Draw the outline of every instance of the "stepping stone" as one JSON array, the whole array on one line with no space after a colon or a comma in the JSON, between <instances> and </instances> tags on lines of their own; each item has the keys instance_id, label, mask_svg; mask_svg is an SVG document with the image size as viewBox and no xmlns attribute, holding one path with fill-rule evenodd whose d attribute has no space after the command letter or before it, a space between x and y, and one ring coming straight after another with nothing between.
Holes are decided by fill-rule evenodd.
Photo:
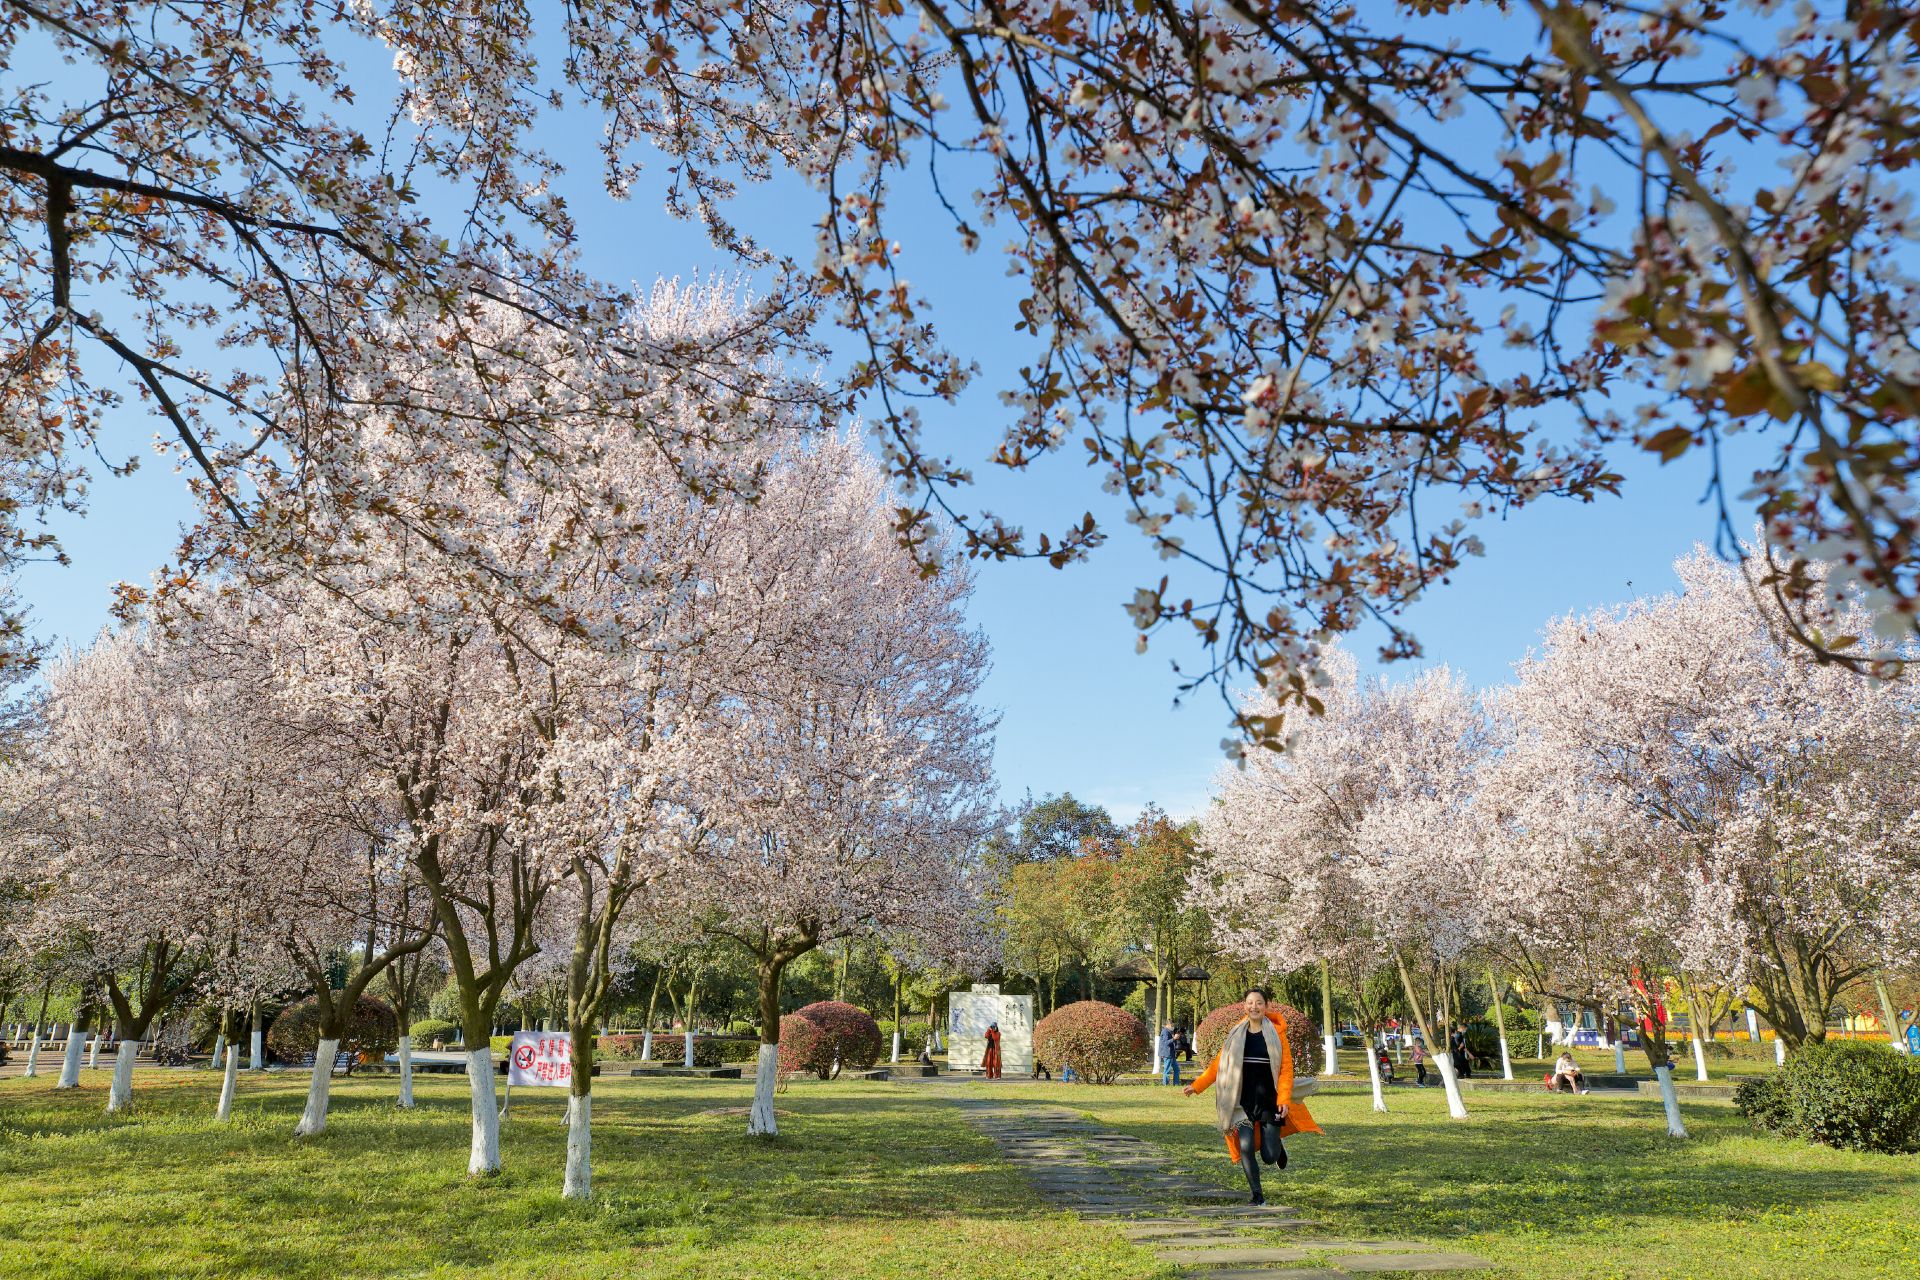
<instances>
[{"instance_id":1,"label":"stepping stone","mask_svg":"<svg viewBox=\"0 0 1920 1280\"><path fill-rule=\"evenodd\" d=\"M1164 1248L1153 1246L1158 1257L1164 1261L1180 1265L1241 1265L1291 1263L1303 1262L1324 1255L1325 1249L1294 1247L1248 1246L1241 1243L1231 1247L1211 1248Z\"/></svg>"},{"instance_id":2,"label":"stepping stone","mask_svg":"<svg viewBox=\"0 0 1920 1280\"><path fill-rule=\"evenodd\" d=\"M1366 1273L1404 1271L1434 1272L1440 1271L1488 1269L1494 1265L1485 1259L1466 1254L1445 1252L1427 1252L1423 1253L1387 1253L1341 1257L1338 1264L1344 1271Z\"/></svg>"},{"instance_id":3,"label":"stepping stone","mask_svg":"<svg viewBox=\"0 0 1920 1280\"><path fill-rule=\"evenodd\" d=\"M1348 1280L1348 1272L1323 1268L1309 1268L1305 1269L1237 1268L1210 1270L1197 1273L1206 1280Z\"/></svg>"}]
</instances>

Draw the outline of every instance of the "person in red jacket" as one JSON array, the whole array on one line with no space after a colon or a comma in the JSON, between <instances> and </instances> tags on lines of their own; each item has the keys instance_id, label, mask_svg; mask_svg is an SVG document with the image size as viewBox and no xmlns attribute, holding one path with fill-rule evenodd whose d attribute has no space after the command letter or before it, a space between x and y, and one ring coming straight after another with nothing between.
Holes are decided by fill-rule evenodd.
<instances>
[{"instance_id":1,"label":"person in red jacket","mask_svg":"<svg viewBox=\"0 0 1920 1280\"><path fill-rule=\"evenodd\" d=\"M986 1033L986 1046L982 1061L982 1069L986 1078L997 1079L1002 1077L1001 1035L997 1023L991 1023Z\"/></svg>"},{"instance_id":2,"label":"person in red jacket","mask_svg":"<svg viewBox=\"0 0 1920 1280\"><path fill-rule=\"evenodd\" d=\"M1307 1108L1295 1099L1294 1072L1284 1017L1269 1008L1268 992L1258 987L1248 990L1243 1006L1246 1016L1229 1031L1222 1047L1210 1066L1182 1091L1192 1097L1219 1083L1215 1101L1218 1122L1230 1156L1240 1164L1249 1184L1251 1204L1265 1204L1258 1161L1285 1168L1288 1161L1283 1138L1301 1132L1321 1133Z\"/></svg>"}]
</instances>

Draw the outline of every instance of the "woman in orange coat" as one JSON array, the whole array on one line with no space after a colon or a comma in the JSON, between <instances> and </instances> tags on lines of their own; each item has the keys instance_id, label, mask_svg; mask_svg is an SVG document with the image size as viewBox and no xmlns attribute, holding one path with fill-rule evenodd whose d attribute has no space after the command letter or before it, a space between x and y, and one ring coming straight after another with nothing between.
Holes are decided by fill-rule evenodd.
<instances>
[{"instance_id":1,"label":"woman in orange coat","mask_svg":"<svg viewBox=\"0 0 1920 1280\"><path fill-rule=\"evenodd\" d=\"M997 1079L1002 1077L1001 1036L997 1023L991 1023L986 1033L986 1046L982 1061L982 1069L986 1078Z\"/></svg>"},{"instance_id":2,"label":"woman in orange coat","mask_svg":"<svg viewBox=\"0 0 1920 1280\"><path fill-rule=\"evenodd\" d=\"M1229 1030L1222 1048L1206 1071L1182 1091L1192 1097L1219 1083L1215 1108L1229 1155L1241 1165L1249 1184L1251 1204L1264 1204L1258 1159L1283 1169L1288 1162L1283 1137L1303 1132L1322 1132L1304 1105L1294 1100L1294 1073L1284 1017L1268 1008L1268 993L1257 987L1247 992L1243 1007L1247 1016Z\"/></svg>"}]
</instances>

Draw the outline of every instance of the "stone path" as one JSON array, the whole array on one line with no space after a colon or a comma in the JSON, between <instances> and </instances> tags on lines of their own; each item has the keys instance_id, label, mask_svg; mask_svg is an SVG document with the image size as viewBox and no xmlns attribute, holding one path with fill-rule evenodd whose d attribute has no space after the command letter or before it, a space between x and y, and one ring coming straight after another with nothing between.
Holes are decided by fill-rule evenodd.
<instances>
[{"instance_id":1,"label":"stone path","mask_svg":"<svg viewBox=\"0 0 1920 1280\"><path fill-rule=\"evenodd\" d=\"M1309 1235L1314 1224L1281 1205L1249 1206L1241 1194L1169 1169L1157 1149L1146 1141L1100 1127L1073 1110L1037 1105L1007 1105L983 1099L955 1099L973 1125L995 1141L1007 1160L1023 1172L1038 1190L1082 1217L1117 1220L1126 1236L1186 1273L1208 1280L1333 1280L1364 1275L1475 1270L1493 1266L1484 1259L1413 1241L1337 1239ZM1284 1188L1285 1174L1269 1171L1268 1190ZM1301 1231L1299 1238L1276 1244L1273 1233Z\"/></svg>"}]
</instances>

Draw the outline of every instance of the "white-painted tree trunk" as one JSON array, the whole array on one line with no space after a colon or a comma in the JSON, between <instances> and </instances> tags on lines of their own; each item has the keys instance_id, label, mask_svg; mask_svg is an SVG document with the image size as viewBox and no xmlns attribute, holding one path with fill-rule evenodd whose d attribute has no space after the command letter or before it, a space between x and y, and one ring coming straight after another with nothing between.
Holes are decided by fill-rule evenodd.
<instances>
[{"instance_id":1,"label":"white-painted tree trunk","mask_svg":"<svg viewBox=\"0 0 1920 1280\"><path fill-rule=\"evenodd\" d=\"M1614 1044L1615 1060L1615 1068L1616 1074L1625 1074L1626 1070L1625 1051L1623 1042L1617 1037Z\"/></svg>"},{"instance_id":2,"label":"white-painted tree trunk","mask_svg":"<svg viewBox=\"0 0 1920 1280\"><path fill-rule=\"evenodd\" d=\"M295 1136L313 1136L325 1131L333 1067L339 1044L338 1039L320 1039L317 1045L305 1110L295 1130Z\"/></svg>"},{"instance_id":3,"label":"white-painted tree trunk","mask_svg":"<svg viewBox=\"0 0 1920 1280\"><path fill-rule=\"evenodd\" d=\"M250 1069L257 1072L265 1070L263 1040L264 1034L261 1029L256 1028L251 1032L250 1041Z\"/></svg>"},{"instance_id":4,"label":"white-painted tree trunk","mask_svg":"<svg viewBox=\"0 0 1920 1280\"><path fill-rule=\"evenodd\" d=\"M36 1077L38 1073L37 1066L41 1042L41 1027L36 1023L33 1028L24 1076L29 1077Z\"/></svg>"},{"instance_id":5,"label":"white-painted tree trunk","mask_svg":"<svg viewBox=\"0 0 1920 1280\"><path fill-rule=\"evenodd\" d=\"M1319 1074L1331 1076L1338 1071L1337 1042L1336 1035L1330 1032L1323 1036L1323 1049L1324 1053L1322 1068Z\"/></svg>"},{"instance_id":6,"label":"white-painted tree trunk","mask_svg":"<svg viewBox=\"0 0 1920 1280\"><path fill-rule=\"evenodd\" d=\"M226 1047L227 1039L224 1033L220 1033L217 1037L209 1068L217 1070L221 1068Z\"/></svg>"},{"instance_id":7,"label":"white-painted tree trunk","mask_svg":"<svg viewBox=\"0 0 1920 1280\"><path fill-rule=\"evenodd\" d=\"M1748 1030L1750 1044L1756 1044L1761 1040L1758 1024L1758 1018L1756 1010L1749 1006L1745 1010L1745 1018Z\"/></svg>"},{"instance_id":8,"label":"white-painted tree trunk","mask_svg":"<svg viewBox=\"0 0 1920 1280\"><path fill-rule=\"evenodd\" d=\"M102 1033L96 1032L92 1038L88 1054L88 1060L87 1065L88 1069L96 1069L98 1065L98 1057L102 1040Z\"/></svg>"},{"instance_id":9,"label":"white-painted tree trunk","mask_svg":"<svg viewBox=\"0 0 1920 1280\"><path fill-rule=\"evenodd\" d=\"M778 1069L778 1045L764 1043L760 1044L757 1062L753 1102L749 1114L748 1134L755 1136L771 1136L777 1134L777 1124L774 1109L774 1092Z\"/></svg>"},{"instance_id":10,"label":"white-painted tree trunk","mask_svg":"<svg viewBox=\"0 0 1920 1280\"><path fill-rule=\"evenodd\" d=\"M1378 1055L1369 1051L1366 1055L1372 1090L1374 1111L1383 1113L1388 1111L1383 1090L1383 1083L1379 1068Z\"/></svg>"},{"instance_id":11,"label":"white-painted tree trunk","mask_svg":"<svg viewBox=\"0 0 1920 1280\"><path fill-rule=\"evenodd\" d=\"M1882 978L1876 976L1874 983L1881 1010L1881 1018L1889 1035L1891 1047L1897 1052L1904 1055L1907 1050L1899 1018L1893 1007L1889 993Z\"/></svg>"},{"instance_id":12,"label":"white-painted tree trunk","mask_svg":"<svg viewBox=\"0 0 1920 1280\"><path fill-rule=\"evenodd\" d=\"M563 1191L563 1198L586 1200L591 1196L591 1095L574 1095L569 1093L567 1112L568 1131Z\"/></svg>"},{"instance_id":13,"label":"white-painted tree trunk","mask_svg":"<svg viewBox=\"0 0 1920 1280\"><path fill-rule=\"evenodd\" d=\"M1153 1033L1152 1048L1152 1063L1151 1070L1154 1080L1158 1081L1163 1070L1162 1059L1162 1042L1158 1032Z\"/></svg>"},{"instance_id":14,"label":"white-painted tree trunk","mask_svg":"<svg viewBox=\"0 0 1920 1280\"><path fill-rule=\"evenodd\" d=\"M1508 1042L1503 1033L1499 1039L1503 1076L1503 1080L1510 1081L1514 1079Z\"/></svg>"},{"instance_id":15,"label":"white-painted tree trunk","mask_svg":"<svg viewBox=\"0 0 1920 1280\"><path fill-rule=\"evenodd\" d=\"M496 1087L490 1043L469 1052L467 1069L470 1084L471 1132L469 1175L493 1174L500 1170L499 1118L496 1101Z\"/></svg>"},{"instance_id":16,"label":"white-painted tree trunk","mask_svg":"<svg viewBox=\"0 0 1920 1280\"><path fill-rule=\"evenodd\" d=\"M1786 1052L1783 1040L1776 1034L1774 1042L1776 1066L1784 1067L1786 1060Z\"/></svg>"},{"instance_id":17,"label":"white-painted tree trunk","mask_svg":"<svg viewBox=\"0 0 1920 1280\"><path fill-rule=\"evenodd\" d=\"M78 1079L86 1046L86 1038L82 1032L70 1030L67 1038L61 1071L54 1087L59 1090L78 1087Z\"/></svg>"},{"instance_id":18,"label":"white-painted tree trunk","mask_svg":"<svg viewBox=\"0 0 1920 1280\"><path fill-rule=\"evenodd\" d=\"M1447 1101L1450 1117L1459 1120L1467 1119L1468 1115L1463 1099L1450 1054L1443 1051L1434 1055L1433 1061L1439 1072Z\"/></svg>"},{"instance_id":19,"label":"white-painted tree trunk","mask_svg":"<svg viewBox=\"0 0 1920 1280\"><path fill-rule=\"evenodd\" d=\"M400 1077L398 1106L403 1109L412 1109L415 1105L413 1094L413 1073L411 1035L403 1035L398 1038L397 1055Z\"/></svg>"},{"instance_id":20,"label":"white-painted tree trunk","mask_svg":"<svg viewBox=\"0 0 1920 1280\"><path fill-rule=\"evenodd\" d=\"M891 1063L897 1064L900 1060L902 1044L902 1037L900 1032L897 1028L892 1035Z\"/></svg>"},{"instance_id":21,"label":"white-painted tree trunk","mask_svg":"<svg viewBox=\"0 0 1920 1280\"><path fill-rule=\"evenodd\" d=\"M943 1033L936 1028L934 1035L936 1052L947 1053L947 1045Z\"/></svg>"},{"instance_id":22,"label":"white-painted tree trunk","mask_svg":"<svg viewBox=\"0 0 1920 1280\"><path fill-rule=\"evenodd\" d=\"M128 1110L131 1106L131 1091L134 1062L142 1042L122 1040L118 1046L106 1111L110 1114Z\"/></svg>"},{"instance_id":23,"label":"white-painted tree trunk","mask_svg":"<svg viewBox=\"0 0 1920 1280\"><path fill-rule=\"evenodd\" d=\"M1696 1069L1696 1079L1702 1082L1709 1081L1707 1062L1703 1042L1697 1033L1691 1038L1692 1051Z\"/></svg>"},{"instance_id":24,"label":"white-painted tree trunk","mask_svg":"<svg viewBox=\"0 0 1920 1280\"><path fill-rule=\"evenodd\" d=\"M684 1067L690 1069L694 1067L694 1034L690 1028L684 1032Z\"/></svg>"},{"instance_id":25,"label":"white-painted tree trunk","mask_svg":"<svg viewBox=\"0 0 1920 1280\"><path fill-rule=\"evenodd\" d=\"M237 1087L240 1052L237 1044L227 1046L223 1078L216 1115L216 1119L223 1122L229 1120Z\"/></svg>"},{"instance_id":26,"label":"white-painted tree trunk","mask_svg":"<svg viewBox=\"0 0 1920 1280\"><path fill-rule=\"evenodd\" d=\"M653 1045L653 1031L649 1029L644 1032L640 1058L643 1063L651 1061Z\"/></svg>"},{"instance_id":27,"label":"white-painted tree trunk","mask_svg":"<svg viewBox=\"0 0 1920 1280\"><path fill-rule=\"evenodd\" d=\"M1671 1065L1663 1065L1654 1069L1659 1085L1669 1136L1683 1139L1688 1137L1680 1112L1678 1098L1673 1083Z\"/></svg>"}]
</instances>

